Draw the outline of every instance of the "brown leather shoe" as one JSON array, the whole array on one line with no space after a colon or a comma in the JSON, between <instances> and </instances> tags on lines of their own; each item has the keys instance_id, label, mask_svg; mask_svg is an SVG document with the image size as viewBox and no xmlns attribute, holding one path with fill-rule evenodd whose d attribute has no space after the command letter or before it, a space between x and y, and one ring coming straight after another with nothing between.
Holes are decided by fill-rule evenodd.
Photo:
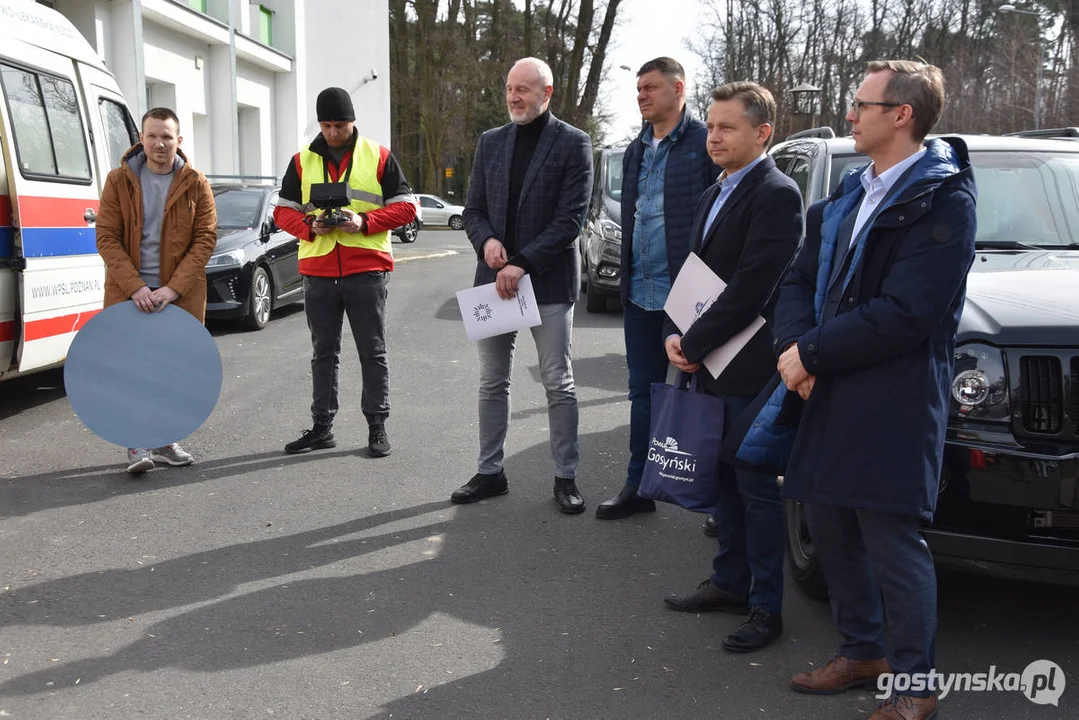
<instances>
[{"instance_id":1,"label":"brown leather shoe","mask_svg":"<svg viewBox=\"0 0 1079 720\"><path fill-rule=\"evenodd\" d=\"M934 720L937 716L937 709L938 701L936 696L931 696L927 698L917 698L900 695L894 695L883 703L870 720Z\"/></svg>"},{"instance_id":2,"label":"brown leather shoe","mask_svg":"<svg viewBox=\"0 0 1079 720\"><path fill-rule=\"evenodd\" d=\"M809 694L824 695L838 694L854 687L868 686L875 687L878 676L884 673L890 673L891 669L886 658L880 658L872 660L855 660L836 655L825 667L795 675L791 680L791 687L796 691Z\"/></svg>"}]
</instances>

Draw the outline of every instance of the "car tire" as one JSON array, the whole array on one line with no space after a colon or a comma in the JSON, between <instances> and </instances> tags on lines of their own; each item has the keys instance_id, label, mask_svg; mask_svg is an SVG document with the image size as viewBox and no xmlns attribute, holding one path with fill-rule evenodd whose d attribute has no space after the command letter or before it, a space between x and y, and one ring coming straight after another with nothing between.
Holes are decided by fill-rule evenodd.
<instances>
[{"instance_id":1,"label":"car tire","mask_svg":"<svg viewBox=\"0 0 1079 720\"><path fill-rule=\"evenodd\" d=\"M415 242L419 233L419 228L416 221L414 221L403 227L400 237L402 242L408 244Z\"/></svg>"},{"instance_id":2,"label":"car tire","mask_svg":"<svg viewBox=\"0 0 1079 720\"><path fill-rule=\"evenodd\" d=\"M448 226L453 230L463 230L463 221L462 217L458 215L455 215L450 218L448 222Z\"/></svg>"},{"instance_id":3,"label":"car tire","mask_svg":"<svg viewBox=\"0 0 1079 720\"><path fill-rule=\"evenodd\" d=\"M244 324L249 330L256 331L264 329L269 321L273 306L273 285L267 270L261 266L256 266L253 272L247 300L247 311L244 318Z\"/></svg>"},{"instance_id":4,"label":"car tire","mask_svg":"<svg viewBox=\"0 0 1079 720\"><path fill-rule=\"evenodd\" d=\"M804 522L803 504L788 498L784 500L785 506L787 553L792 577L795 581L809 597L819 600L828 600L828 590L826 581Z\"/></svg>"}]
</instances>

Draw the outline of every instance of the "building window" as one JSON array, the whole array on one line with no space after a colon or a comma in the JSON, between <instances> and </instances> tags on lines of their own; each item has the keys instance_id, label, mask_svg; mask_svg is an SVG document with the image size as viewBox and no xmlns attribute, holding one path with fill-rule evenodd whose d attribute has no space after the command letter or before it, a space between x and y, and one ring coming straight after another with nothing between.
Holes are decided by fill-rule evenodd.
<instances>
[{"instance_id":1,"label":"building window","mask_svg":"<svg viewBox=\"0 0 1079 720\"><path fill-rule=\"evenodd\" d=\"M188 0L188 4L191 8L196 10L204 14L207 12L207 0Z\"/></svg>"},{"instance_id":2,"label":"building window","mask_svg":"<svg viewBox=\"0 0 1079 720\"><path fill-rule=\"evenodd\" d=\"M273 11L263 6L259 6L259 41L268 46L273 46L272 25L273 15Z\"/></svg>"}]
</instances>

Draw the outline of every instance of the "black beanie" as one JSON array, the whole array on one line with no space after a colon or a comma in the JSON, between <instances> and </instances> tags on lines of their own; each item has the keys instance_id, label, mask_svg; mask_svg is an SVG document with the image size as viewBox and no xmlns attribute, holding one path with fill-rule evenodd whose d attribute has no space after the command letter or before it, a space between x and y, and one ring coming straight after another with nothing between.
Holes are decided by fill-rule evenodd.
<instances>
[{"instance_id":1,"label":"black beanie","mask_svg":"<svg viewBox=\"0 0 1079 720\"><path fill-rule=\"evenodd\" d=\"M349 122L355 120L355 113L350 95L343 89L336 87L330 87L319 93L316 103L317 118L318 122Z\"/></svg>"}]
</instances>

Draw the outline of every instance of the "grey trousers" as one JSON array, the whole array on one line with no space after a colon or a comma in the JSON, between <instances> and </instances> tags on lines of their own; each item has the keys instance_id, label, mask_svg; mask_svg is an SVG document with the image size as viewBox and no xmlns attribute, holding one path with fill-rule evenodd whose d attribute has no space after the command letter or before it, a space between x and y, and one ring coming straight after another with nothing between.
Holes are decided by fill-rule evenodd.
<instances>
[{"instance_id":1,"label":"grey trousers","mask_svg":"<svg viewBox=\"0 0 1079 720\"><path fill-rule=\"evenodd\" d=\"M571 358L573 303L539 305L541 325L531 328L539 359L540 371L547 398L551 455L554 461L556 477L575 478L579 459L578 426L578 407L573 376ZM479 442L478 473L495 474L503 470L504 450L510 415L510 384L517 332L478 341L480 372L479 399Z\"/></svg>"},{"instance_id":2,"label":"grey trousers","mask_svg":"<svg viewBox=\"0 0 1079 720\"><path fill-rule=\"evenodd\" d=\"M305 311L312 341L313 353L311 364L313 386L312 419L315 424L332 425L338 406L338 378L344 313L347 314L361 363L362 379L361 409L369 424L383 424L389 416L389 391L388 364L385 343L385 310L389 272L375 271L334 278L304 276Z\"/></svg>"}]
</instances>

